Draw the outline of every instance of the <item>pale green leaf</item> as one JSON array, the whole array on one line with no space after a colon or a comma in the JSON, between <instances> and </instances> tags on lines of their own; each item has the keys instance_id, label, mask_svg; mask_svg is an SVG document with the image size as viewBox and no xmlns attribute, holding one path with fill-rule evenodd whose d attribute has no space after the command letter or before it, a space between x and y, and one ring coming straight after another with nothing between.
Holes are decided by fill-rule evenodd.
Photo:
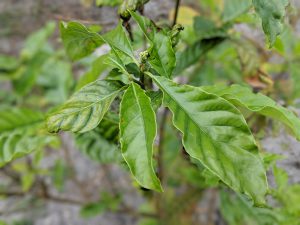
<instances>
[{"instance_id":1,"label":"pale green leaf","mask_svg":"<svg viewBox=\"0 0 300 225\"><path fill-rule=\"evenodd\" d=\"M96 0L96 5L100 7L103 6L116 6L122 3L122 0Z\"/></svg>"},{"instance_id":2,"label":"pale green leaf","mask_svg":"<svg viewBox=\"0 0 300 225\"><path fill-rule=\"evenodd\" d=\"M31 34L25 41L24 46L21 52L21 56L26 59L31 58L37 53L47 44L48 38L52 35L55 30L55 28L56 26L54 22L48 22L44 27L37 31Z\"/></svg>"},{"instance_id":3,"label":"pale green leaf","mask_svg":"<svg viewBox=\"0 0 300 225\"><path fill-rule=\"evenodd\" d=\"M52 142L56 138L43 133L41 127L44 120L44 116L39 112L34 111L26 109L12 109L8 108L0 111L0 166L2 166L14 159L23 156L32 152L33 151L38 150L42 147Z\"/></svg>"},{"instance_id":4,"label":"pale green leaf","mask_svg":"<svg viewBox=\"0 0 300 225\"><path fill-rule=\"evenodd\" d=\"M159 179L157 177L154 171L153 164L153 146L156 133L156 121L155 114L151 106L150 98L145 93L136 83L132 83L126 91L123 97L120 108L120 138L122 154L130 169L132 174L140 185L146 188L158 191L162 190Z\"/></svg>"},{"instance_id":5,"label":"pale green leaf","mask_svg":"<svg viewBox=\"0 0 300 225\"><path fill-rule=\"evenodd\" d=\"M67 131L78 132L82 133L94 129L98 125L109 108L111 103L122 89L123 87L121 82L115 81L102 80L98 80L85 86L77 92L63 105L55 111L50 114L47 119L47 126L49 132L58 132L61 130Z\"/></svg>"},{"instance_id":6,"label":"pale green leaf","mask_svg":"<svg viewBox=\"0 0 300 225\"><path fill-rule=\"evenodd\" d=\"M105 62L105 61L108 57L108 55L106 54L99 57L93 62L90 70L88 71L81 77L80 78L76 86L76 90L78 90L84 86L98 79L102 72L103 72L109 67Z\"/></svg>"},{"instance_id":7,"label":"pale green leaf","mask_svg":"<svg viewBox=\"0 0 300 225\"><path fill-rule=\"evenodd\" d=\"M257 94L253 93L250 88L245 87L238 85L233 85L229 87L221 86L212 86L202 87L206 91L215 94L229 101L234 105L243 107L249 110L272 118L285 124L292 132L299 141L300 139L300 121L298 117L293 113L287 109L279 105L272 99L259 93Z\"/></svg>"},{"instance_id":8,"label":"pale green leaf","mask_svg":"<svg viewBox=\"0 0 300 225\"><path fill-rule=\"evenodd\" d=\"M213 38L215 39L200 40L189 46L183 51L176 54L176 66L174 71L174 75L178 75L187 68L195 63L210 50L216 46L224 40L224 38Z\"/></svg>"},{"instance_id":9,"label":"pale green leaf","mask_svg":"<svg viewBox=\"0 0 300 225\"><path fill-rule=\"evenodd\" d=\"M101 36L97 33L89 30L83 25L77 22L71 22L67 23L61 22L60 27L61 37L65 48L68 55L72 60L77 60L89 55L98 47L102 45L104 41Z\"/></svg>"},{"instance_id":10,"label":"pale green leaf","mask_svg":"<svg viewBox=\"0 0 300 225\"><path fill-rule=\"evenodd\" d=\"M227 22L233 20L242 14L249 10L252 5L252 0L225 0L224 3L224 7L223 16L222 18L224 22Z\"/></svg>"},{"instance_id":11,"label":"pale green leaf","mask_svg":"<svg viewBox=\"0 0 300 225\"><path fill-rule=\"evenodd\" d=\"M253 0L253 4L256 11L261 18L262 20L262 25L264 32L266 35L268 39L270 47L271 47L275 44L276 38L282 31L283 24L282 24L285 14L285 7L289 4L288 0Z\"/></svg>"},{"instance_id":12,"label":"pale green leaf","mask_svg":"<svg viewBox=\"0 0 300 225\"><path fill-rule=\"evenodd\" d=\"M149 74L164 93L163 103L173 112L173 124L183 133L183 145L190 156L197 159L208 169L230 187L238 192L244 193L253 199L255 205L265 205L265 197L268 188L265 171L254 139L241 113L231 104L222 98L207 92L200 88L184 85L179 85L165 78L156 76Z\"/></svg>"}]
</instances>

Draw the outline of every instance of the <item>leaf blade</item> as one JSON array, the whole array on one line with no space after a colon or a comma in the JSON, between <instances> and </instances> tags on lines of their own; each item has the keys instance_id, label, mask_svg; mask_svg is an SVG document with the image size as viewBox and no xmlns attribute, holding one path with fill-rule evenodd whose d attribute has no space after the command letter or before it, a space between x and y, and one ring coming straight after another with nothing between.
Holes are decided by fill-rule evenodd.
<instances>
[{"instance_id":1,"label":"leaf blade","mask_svg":"<svg viewBox=\"0 0 300 225\"><path fill-rule=\"evenodd\" d=\"M59 132L60 130L67 131L78 132L82 133L94 129L98 125L109 108L112 102L118 94L123 88L122 83L117 81L103 80L98 80L85 86L77 92L63 105L58 109L50 114L47 118L47 127L49 132Z\"/></svg>"},{"instance_id":2,"label":"leaf blade","mask_svg":"<svg viewBox=\"0 0 300 225\"><path fill-rule=\"evenodd\" d=\"M159 180L155 174L152 159L154 141L156 134L156 123L155 114L151 106L150 100L141 88L133 82L125 92L121 103L120 114L120 139L122 154L136 180L141 186L158 191L162 190Z\"/></svg>"},{"instance_id":3,"label":"leaf blade","mask_svg":"<svg viewBox=\"0 0 300 225\"><path fill-rule=\"evenodd\" d=\"M186 150L192 157L197 159L208 169L221 179L226 184L236 191L244 193L251 197L256 205L265 205L264 197L267 192L266 174L261 160L258 155L257 147L253 137L244 119L236 108L225 100L195 87L184 85L179 85L165 78L151 75L157 85L161 88L164 93L163 103L173 112L173 122L176 128L182 132L183 136L183 144Z\"/></svg>"}]
</instances>

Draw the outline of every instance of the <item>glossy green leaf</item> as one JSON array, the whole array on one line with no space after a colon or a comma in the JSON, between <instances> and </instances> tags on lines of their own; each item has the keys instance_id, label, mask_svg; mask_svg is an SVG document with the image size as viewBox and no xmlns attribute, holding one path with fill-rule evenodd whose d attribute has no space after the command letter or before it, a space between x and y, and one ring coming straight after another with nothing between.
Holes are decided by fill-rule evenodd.
<instances>
[{"instance_id":1,"label":"glossy green leaf","mask_svg":"<svg viewBox=\"0 0 300 225\"><path fill-rule=\"evenodd\" d=\"M101 36L97 33L89 30L83 25L77 22L71 22L67 23L61 22L60 27L61 37L65 48L68 55L72 60L77 60L89 55L98 47L102 45L104 42Z\"/></svg>"},{"instance_id":2,"label":"glossy green leaf","mask_svg":"<svg viewBox=\"0 0 300 225\"><path fill-rule=\"evenodd\" d=\"M268 39L270 47L271 47L275 44L276 38L282 31L283 24L282 24L285 14L285 7L289 4L288 0L253 0L253 4L256 11L261 18L262 20L262 25L264 32L266 35Z\"/></svg>"},{"instance_id":3,"label":"glossy green leaf","mask_svg":"<svg viewBox=\"0 0 300 225\"><path fill-rule=\"evenodd\" d=\"M150 20L134 12L130 12L132 16L139 26L150 43L150 47L148 50L149 56L149 62L156 72L162 76L171 77L173 71L176 65L176 58L174 50L173 50L171 38L168 35L164 30L153 32L156 30Z\"/></svg>"},{"instance_id":4,"label":"glossy green leaf","mask_svg":"<svg viewBox=\"0 0 300 225\"><path fill-rule=\"evenodd\" d=\"M272 118L285 124L292 132L299 141L300 139L300 119L293 113L287 109L279 105L274 101L270 98L259 93L257 94L253 93L251 89L249 88L238 85L233 85L229 87L221 86L212 86L202 87L206 91L215 94L229 101L234 105L243 107L249 110Z\"/></svg>"},{"instance_id":5,"label":"glossy green leaf","mask_svg":"<svg viewBox=\"0 0 300 225\"><path fill-rule=\"evenodd\" d=\"M233 20L242 14L249 10L252 5L252 0L242 0L244 1L236 0L225 0L224 3L224 7L223 16L222 18L224 22L227 22Z\"/></svg>"},{"instance_id":6,"label":"glossy green leaf","mask_svg":"<svg viewBox=\"0 0 300 225\"><path fill-rule=\"evenodd\" d=\"M98 80L85 86L73 95L66 103L56 110L49 115L47 119L47 126L49 132L58 132L61 130L67 131L78 132L82 133L94 129L98 125L109 108L111 103L122 89L123 85L119 81Z\"/></svg>"},{"instance_id":7,"label":"glossy green leaf","mask_svg":"<svg viewBox=\"0 0 300 225\"><path fill-rule=\"evenodd\" d=\"M120 138L122 154L130 169L132 174L140 185L146 188L158 191L162 191L160 182L155 173L153 166L153 146L156 133L156 121L155 114L151 106L150 98L145 93L136 83L132 83L124 94L120 108Z\"/></svg>"},{"instance_id":8,"label":"glossy green leaf","mask_svg":"<svg viewBox=\"0 0 300 225\"><path fill-rule=\"evenodd\" d=\"M12 109L8 108L0 111L0 166L2 166L14 159L25 155L30 153L35 150L37 150L55 140L55 138L46 134L42 132L41 127L44 120L44 116L39 112L34 111L26 109Z\"/></svg>"},{"instance_id":9,"label":"glossy green leaf","mask_svg":"<svg viewBox=\"0 0 300 225\"><path fill-rule=\"evenodd\" d=\"M231 104L222 98L207 92L200 88L184 85L179 85L166 78L150 75L163 92L164 96L163 103L173 112L173 122L176 128L182 132L183 136L183 145L190 156L197 159L208 169L230 187L238 192L244 193L253 199L255 205L265 205L264 197L268 189L267 185L266 176L262 161L258 154L258 150L254 139L241 113Z\"/></svg>"}]
</instances>

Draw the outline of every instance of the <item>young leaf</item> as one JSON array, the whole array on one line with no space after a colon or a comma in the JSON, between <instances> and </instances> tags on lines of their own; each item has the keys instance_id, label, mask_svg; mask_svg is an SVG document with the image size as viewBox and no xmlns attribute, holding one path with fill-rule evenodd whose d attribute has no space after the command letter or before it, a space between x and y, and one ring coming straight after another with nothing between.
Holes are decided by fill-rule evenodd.
<instances>
[{"instance_id":1,"label":"young leaf","mask_svg":"<svg viewBox=\"0 0 300 225\"><path fill-rule=\"evenodd\" d=\"M85 26L77 22L71 22L67 23L61 22L60 27L61 36L64 46L69 57L73 60L78 60L82 58L91 54L97 47L101 46L104 42L102 38L98 33L89 31Z\"/></svg>"},{"instance_id":2,"label":"young leaf","mask_svg":"<svg viewBox=\"0 0 300 225\"><path fill-rule=\"evenodd\" d=\"M285 15L285 7L289 4L288 0L253 0L253 4L257 13L261 17L262 21L262 26L265 33L268 39L270 47L272 47L276 41L276 37L282 32L282 22Z\"/></svg>"},{"instance_id":3,"label":"young leaf","mask_svg":"<svg viewBox=\"0 0 300 225\"><path fill-rule=\"evenodd\" d=\"M300 120L296 115L285 108L279 105L274 101L270 98L259 93L257 94L253 93L250 88L245 87L238 85L233 85L229 87L216 86L212 86L202 87L206 91L215 94L227 100L236 106L240 106L245 108L249 110L272 118L282 122L288 127L289 127L297 139L300 140Z\"/></svg>"},{"instance_id":4,"label":"young leaf","mask_svg":"<svg viewBox=\"0 0 300 225\"><path fill-rule=\"evenodd\" d=\"M6 109L0 111L0 166L2 166L14 159L23 156L48 144L53 141L55 138L40 132L44 119L44 116L39 112L34 111L26 109Z\"/></svg>"},{"instance_id":5,"label":"young leaf","mask_svg":"<svg viewBox=\"0 0 300 225\"><path fill-rule=\"evenodd\" d=\"M132 46L127 34L125 30L121 23L119 23L117 27L104 35L103 34L103 38L110 46L114 51L113 52L121 59L123 59L122 61L124 61L124 57L128 57L134 62L137 64L138 64L137 60L135 58Z\"/></svg>"},{"instance_id":6,"label":"young leaf","mask_svg":"<svg viewBox=\"0 0 300 225\"><path fill-rule=\"evenodd\" d=\"M232 105L224 99L212 94L206 92L200 88L184 85L179 85L165 78L151 75L164 94L163 103L173 112L173 122L176 128L182 132L183 136L183 145L190 156L199 160L203 165L217 176L226 184L237 192L241 192L251 197L256 205L265 205L264 197L268 189L267 185L266 176L262 161L258 154L258 150L254 139L241 113Z\"/></svg>"},{"instance_id":7,"label":"young leaf","mask_svg":"<svg viewBox=\"0 0 300 225\"><path fill-rule=\"evenodd\" d=\"M136 83L132 83L126 91L123 97L120 108L120 138L122 154L130 169L132 174L140 185L146 188L158 191L162 191L161 184L154 171L152 159L154 141L156 134L156 121L155 114L151 106L150 98L145 93Z\"/></svg>"},{"instance_id":8,"label":"young leaf","mask_svg":"<svg viewBox=\"0 0 300 225\"><path fill-rule=\"evenodd\" d=\"M82 133L94 129L98 125L109 108L112 102L121 90L122 90L123 86L120 82L116 81L102 80L98 80L88 85L87 85L74 94L67 102L58 109L50 114L47 119L47 126L49 132L58 132L61 130L67 131L78 132Z\"/></svg>"},{"instance_id":9,"label":"young leaf","mask_svg":"<svg viewBox=\"0 0 300 225\"><path fill-rule=\"evenodd\" d=\"M172 42L170 38L163 30L154 32L156 29L150 20L146 18L141 16L134 12L130 12L132 16L143 32L146 37L150 42L151 45L148 51L150 55L149 62L156 72L162 76L169 77L171 76L176 64L176 60L175 53L172 46Z\"/></svg>"}]
</instances>

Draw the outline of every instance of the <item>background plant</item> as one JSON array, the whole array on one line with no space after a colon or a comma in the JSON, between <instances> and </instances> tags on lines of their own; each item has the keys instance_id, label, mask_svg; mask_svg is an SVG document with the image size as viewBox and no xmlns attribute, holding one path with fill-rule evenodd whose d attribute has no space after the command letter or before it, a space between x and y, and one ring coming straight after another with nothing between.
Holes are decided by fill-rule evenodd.
<instances>
[{"instance_id":1,"label":"background plant","mask_svg":"<svg viewBox=\"0 0 300 225\"><path fill-rule=\"evenodd\" d=\"M144 2L124 1L119 10L122 20L116 28L102 35L94 31L95 27L89 28L77 22L61 22L60 27L61 36L67 55L73 60L79 60L90 55L101 45L110 45L110 52L95 59L92 63L81 61L80 64L91 64L86 73L73 85L64 54L42 48L54 28L52 22L28 39L28 48L22 51L19 60L3 56L3 78L13 80L15 93L10 100L6 99L1 112L1 126L2 166L15 158L35 151L37 156L29 164L12 166L17 172L22 172L22 194L30 189L38 177L51 172L38 169L43 146L57 145L57 136L46 132L72 131L78 147L90 157L102 163L118 163L129 168L138 186L160 192L164 189L163 194L145 192L148 203L146 209L135 214L147 218L154 224L173 224L177 223L190 224L198 200L207 188L213 188L215 193L220 193L220 211L228 224L298 224L299 214L296 204L287 204L299 195L298 185L288 186L286 173L274 165L279 156L265 153L258 144L261 121L268 117L284 124L295 137L299 138L299 120L293 113L262 94L255 94L247 85L268 95L278 96L282 93L273 91L274 81L265 71L270 61L252 41L242 36L232 28L235 23L245 22L254 25L261 22L269 44L283 57L285 62L276 69L284 71L289 67L294 74L292 80L297 79L296 68L297 63L296 43L288 40L296 40L291 31L284 30L282 24L287 2L273 1L269 4L263 1L225 2L223 11L210 1L202 4L209 9L206 16L196 16L191 23L184 24L184 28L175 22L181 18L179 4L174 13L173 26L165 22L155 23L134 10L142 11ZM87 204L82 210L82 216L90 216L106 210L121 212L133 212L122 201L118 193L101 193L101 200ZM53 169L59 189L66 171L59 160ZM289 93L284 93L282 98L289 99L286 104L293 104L298 94L295 85ZM266 173L270 168L274 172L276 188L268 188ZM265 200L266 193L276 199L280 207L269 208ZM37 96L30 94L40 92L47 97L37 105ZM48 68L56 68L61 75L54 79ZM34 110L41 110L47 113L45 129L43 114ZM76 91L70 98L66 99L71 88ZM42 197L57 199L45 192ZM276 36L283 32L282 39ZM177 83L171 80L177 76ZM63 104L53 108L58 102ZM254 8L261 19L254 12Z\"/></svg>"}]
</instances>

